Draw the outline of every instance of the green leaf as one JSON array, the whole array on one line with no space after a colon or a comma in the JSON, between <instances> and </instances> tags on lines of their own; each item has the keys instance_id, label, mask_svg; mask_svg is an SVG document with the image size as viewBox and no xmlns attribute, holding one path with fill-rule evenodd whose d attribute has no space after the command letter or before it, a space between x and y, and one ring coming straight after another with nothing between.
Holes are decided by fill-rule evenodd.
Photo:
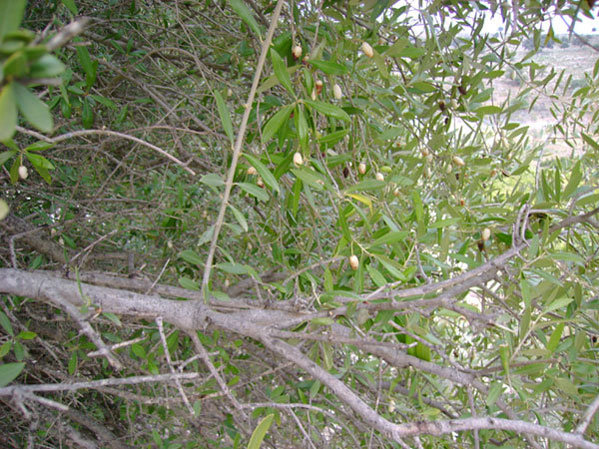
<instances>
[{"instance_id":1,"label":"green leaf","mask_svg":"<svg viewBox=\"0 0 599 449\"><path fill-rule=\"evenodd\" d=\"M203 175L200 181L202 183L212 187L220 187L224 185L225 185L225 183L221 177L221 176L215 173L211 173L209 174Z\"/></svg>"},{"instance_id":2,"label":"green leaf","mask_svg":"<svg viewBox=\"0 0 599 449\"><path fill-rule=\"evenodd\" d=\"M246 153L244 153L245 158L252 164L265 183L267 185L279 194L280 188L276 179L267 167L257 158Z\"/></svg>"},{"instance_id":3,"label":"green leaf","mask_svg":"<svg viewBox=\"0 0 599 449\"><path fill-rule=\"evenodd\" d=\"M22 158L17 156L14 160L9 172L10 174L10 179L12 184L16 184L19 178L18 170L21 163Z\"/></svg>"},{"instance_id":4,"label":"green leaf","mask_svg":"<svg viewBox=\"0 0 599 449\"><path fill-rule=\"evenodd\" d=\"M117 104L116 106L115 102L110 99L103 96L93 94L89 96L99 103L111 109L116 110L117 108Z\"/></svg>"},{"instance_id":5,"label":"green leaf","mask_svg":"<svg viewBox=\"0 0 599 449\"><path fill-rule=\"evenodd\" d=\"M138 343L132 344L131 351L136 357L137 357L141 359L146 359L146 352L143 346Z\"/></svg>"},{"instance_id":6,"label":"green leaf","mask_svg":"<svg viewBox=\"0 0 599 449\"><path fill-rule=\"evenodd\" d=\"M410 87L419 91L422 93L429 93L434 92L438 89L435 86L428 82L422 81L418 81L410 83Z\"/></svg>"},{"instance_id":7,"label":"green leaf","mask_svg":"<svg viewBox=\"0 0 599 449\"><path fill-rule=\"evenodd\" d=\"M8 150L10 151L5 151L1 153L0 154L0 165L2 165L8 160L17 154L17 151L13 150Z\"/></svg>"},{"instance_id":8,"label":"green leaf","mask_svg":"<svg viewBox=\"0 0 599 449\"><path fill-rule=\"evenodd\" d=\"M0 221L4 219L8 214L10 209L7 203L2 199L0 199Z\"/></svg>"},{"instance_id":9,"label":"green leaf","mask_svg":"<svg viewBox=\"0 0 599 449\"><path fill-rule=\"evenodd\" d=\"M492 105L488 105L490 106L483 106L475 110L475 113L479 115L488 115L500 113L502 112L502 108Z\"/></svg>"},{"instance_id":10,"label":"green leaf","mask_svg":"<svg viewBox=\"0 0 599 449\"><path fill-rule=\"evenodd\" d=\"M583 132L582 131L581 135L584 141L588 144L595 150L599 151L599 144L591 137L587 134Z\"/></svg>"},{"instance_id":11,"label":"green leaf","mask_svg":"<svg viewBox=\"0 0 599 449\"><path fill-rule=\"evenodd\" d=\"M543 314L545 314L561 308L566 306L571 303L574 299L573 298L565 297L561 297L563 298L559 298L554 301L543 310Z\"/></svg>"},{"instance_id":12,"label":"green leaf","mask_svg":"<svg viewBox=\"0 0 599 449\"><path fill-rule=\"evenodd\" d=\"M122 323L118 317L118 316L113 313L109 312L103 312L102 315L110 321L117 326L122 326Z\"/></svg>"},{"instance_id":13,"label":"green leaf","mask_svg":"<svg viewBox=\"0 0 599 449\"><path fill-rule=\"evenodd\" d=\"M55 167L49 160L42 156L37 154L26 152L25 155L35 168L43 168L49 170L53 170Z\"/></svg>"},{"instance_id":14,"label":"green leaf","mask_svg":"<svg viewBox=\"0 0 599 449\"><path fill-rule=\"evenodd\" d=\"M86 97L83 102L82 111L82 122L83 126L87 129L89 129L93 126L94 118L94 114L89 101L87 97Z\"/></svg>"},{"instance_id":15,"label":"green leaf","mask_svg":"<svg viewBox=\"0 0 599 449\"><path fill-rule=\"evenodd\" d=\"M10 341L6 341L0 348L0 359L2 358L9 353L12 348L12 344L13 342L9 340Z\"/></svg>"},{"instance_id":16,"label":"green leaf","mask_svg":"<svg viewBox=\"0 0 599 449\"><path fill-rule=\"evenodd\" d=\"M338 63L333 62L329 61L309 60L308 63L312 64L312 65L326 74L333 75L343 75L348 73L347 67Z\"/></svg>"},{"instance_id":17,"label":"green leaf","mask_svg":"<svg viewBox=\"0 0 599 449\"><path fill-rule=\"evenodd\" d=\"M311 323L315 325L330 326L335 323L335 320L329 317L318 317L311 320Z\"/></svg>"},{"instance_id":18,"label":"green leaf","mask_svg":"<svg viewBox=\"0 0 599 449\"><path fill-rule=\"evenodd\" d=\"M572 396L577 398L579 397L579 393L578 389L574 383L570 379L563 377L556 377L554 380L558 388L562 391Z\"/></svg>"},{"instance_id":19,"label":"green leaf","mask_svg":"<svg viewBox=\"0 0 599 449\"><path fill-rule=\"evenodd\" d=\"M51 177L47 169L41 166L35 165L34 164L34 168L39 175L43 178L46 183L51 184Z\"/></svg>"},{"instance_id":20,"label":"green leaf","mask_svg":"<svg viewBox=\"0 0 599 449\"><path fill-rule=\"evenodd\" d=\"M25 366L25 363L8 363L0 365L0 388L7 386L11 382L18 377L19 374L21 373Z\"/></svg>"},{"instance_id":21,"label":"green leaf","mask_svg":"<svg viewBox=\"0 0 599 449\"><path fill-rule=\"evenodd\" d=\"M383 266L389 273L397 279L405 281L406 279L405 275L401 271L401 267L398 263L384 255L380 254L372 254Z\"/></svg>"},{"instance_id":22,"label":"green leaf","mask_svg":"<svg viewBox=\"0 0 599 449\"><path fill-rule=\"evenodd\" d=\"M17 123L17 105L15 97L14 88L15 83L13 82L5 86L0 92L0 141L4 141L11 138L14 134Z\"/></svg>"},{"instance_id":23,"label":"green leaf","mask_svg":"<svg viewBox=\"0 0 599 449\"><path fill-rule=\"evenodd\" d=\"M321 349L323 364L324 364L324 368L329 371L333 368L334 364L333 356L334 356L332 348L330 344L326 342L322 342L320 345Z\"/></svg>"},{"instance_id":24,"label":"green leaf","mask_svg":"<svg viewBox=\"0 0 599 449\"><path fill-rule=\"evenodd\" d=\"M234 139L233 128L229 110L221 95L218 91L214 91L214 96L216 101L217 107L223 128L230 141L230 142L233 147Z\"/></svg>"},{"instance_id":25,"label":"green leaf","mask_svg":"<svg viewBox=\"0 0 599 449\"><path fill-rule=\"evenodd\" d=\"M362 191L375 190L383 188L387 184L383 181L379 181L375 179L367 179L351 186L345 189L344 193L348 193L356 191Z\"/></svg>"},{"instance_id":26,"label":"green leaf","mask_svg":"<svg viewBox=\"0 0 599 449\"><path fill-rule=\"evenodd\" d=\"M409 233L408 231L396 231L394 232L390 232L379 238L372 243L369 247L370 248L385 244L393 243L404 240L408 237Z\"/></svg>"},{"instance_id":27,"label":"green leaf","mask_svg":"<svg viewBox=\"0 0 599 449\"><path fill-rule=\"evenodd\" d=\"M387 284L388 282L382 274L375 268L371 265L370 264L366 266L368 272L371 278L377 287L381 287Z\"/></svg>"},{"instance_id":28,"label":"green leaf","mask_svg":"<svg viewBox=\"0 0 599 449\"><path fill-rule=\"evenodd\" d=\"M510 368L509 363L509 355L510 351L508 346L504 344L502 344L499 348L500 357L504 371L505 375L509 377Z\"/></svg>"},{"instance_id":29,"label":"green leaf","mask_svg":"<svg viewBox=\"0 0 599 449\"><path fill-rule=\"evenodd\" d=\"M10 32L16 31L19 27L23 18L25 8L26 4L26 0L2 0L0 3L0 43L6 34Z\"/></svg>"},{"instance_id":30,"label":"green leaf","mask_svg":"<svg viewBox=\"0 0 599 449\"><path fill-rule=\"evenodd\" d=\"M278 78L273 74L265 79L258 89L256 94L260 94L266 91L279 84ZM296 65L287 68L287 72L291 75L295 73L302 65Z\"/></svg>"},{"instance_id":31,"label":"green leaf","mask_svg":"<svg viewBox=\"0 0 599 449\"><path fill-rule=\"evenodd\" d=\"M268 193L263 189L259 187L254 184L241 182L236 184L247 193L253 196L261 201L268 201L269 197Z\"/></svg>"},{"instance_id":32,"label":"green leaf","mask_svg":"<svg viewBox=\"0 0 599 449\"><path fill-rule=\"evenodd\" d=\"M308 148L308 125L304 114L303 107L299 104L296 109L295 115L296 121L296 128L301 148L307 150Z\"/></svg>"},{"instance_id":33,"label":"green leaf","mask_svg":"<svg viewBox=\"0 0 599 449\"><path fill-rule=\"evenodd\" d=\"M486 401L487 406L489 407L493 406L493 405L502 393L503 391L503 385L501 382L497 381L498 382L494 382L489 391Z\"/></svg>"},{"instance_id":34,"label":"green leaf","mask_svg":"<svg viewBox=\"0 0 599 449\"><path fill-rule=\"evenodd\" d=\"M78 15L78 10L74 0L61 0L64 6L74 15Z\"/></svg>"},{"instance_id":35,"label":"green leaf","mask_svg":"<svg viewBox=\"0 0 599 449\"><path fill-rule=\"evenodd\" d=\"M281 57L274 48L270 48L270 53L274 71L277 78L283 87L290 93L295 97L295 92L294 92L290 77L285 63Z\"/></svg>"},{"instance_id":36,"label":"green leaf","mask_svg":"<svg viewBox=\"0 0 599 449\"><path fill-rule=\"evenodd\" d=\"M421 57L422 56L426 53L426 50L422 48L413 46L409 46L404 48L399 52L398 56L400 57L404 57L412 59L416 59Z\"/></svg>"},{"instance_id":37,"label":"green leaf","mask_svg":"<svg viewBox=\"0 0 599 449\"><path fill-rule=\"evenodd\" d=\"M187 262L192 264L195 265L201 265L204 263L204 259L200 256L194 251L190 249L186 250L184 250L179 253L177 257L181 258Z\"/></svg>"},{"instance_id":38,"label":"green leaf","mask_svg":"<svg viewBox=\"0 0 599 449\"><path fill-rule=\"evenodd\" d=\"M582 179L581 162L579 159L576 163L572 169L570 178L566 187L564 191L564 197L569 198L576 190Z\"/></svg>"},{"instance_id":39,"label":"green leaf","mask_svg":"<svg viewBox=\"0 0 599 449\"><path fill-rule=\"evenodd\" d=\"M294 105L288 105L283 107L272 116L266 124L263 129L262 134L262 142L265 143L280 129L283 124L287 122L290 114L294 107Z\"/></svg>"},{"instance_id":40,"label":"green leaf","mask_svg":"<svg viewBox=\"0 0 599 449\"><path fill-rule=\"evenodd\" d=\"M57 144L43 141L38 141L24 148L24 151L43 151L51 148L55 146Z\"/></svg>"},{"instance_id":41,"label":"green leaf","mask_svg":"<svg viewBox=\"0 0 599 449\"><path fill-rule=\"evenodd\" d=\"M260 29L251 11L245 4L242 0L229 0L229 3L238 16L252 29L257 36L261 39Z\"/></svg>"},{"instance_id":42,"label":"green leaf","mask_svg":"<svg viewBox=\"0 0 599 449\"><path fill-rule=\"evenodd\" d=\"M224 263L219 263L215 265L215 267L224 271L231 274L241 275L248 274L254 277L257 277L257 273L252 268L247 265L240 264L227 262L222 262Z\"/></svg>"},{"instance_id":43,"label":"green leaf","mask_svg":"<svg viewBox=\"0 0 599 449\"><path fill-rule=\"evenodd\" d=\"M552 333L549 340L546 345L547 350L552 354L554 353L558 346L561 339L562 333L564 329L565 325L564 323L561 323L557 325L555 329Z\"/></svg>"},{"instance_id":44,"label":"green leaf","mask_svg":"<svg viewBox=\"0 0 599 449\"><path fill-rule=\"evenodd\" d=\"M16 103L20 111L28 122L33 126L42 132L49 133L53 130L53 121L52 116L47 105L43 102L27 88L16 82L12 84L14 87Z\"/></svg>"},{"instance_id":45,"label":"green leaf","mask_svg":"<svg viewBox=\"0 0 599 449\"><path fill-rule=\"evenodd\" d=\"M0 311L0 325L8 335L13 336L14 336L14 332L10 321L6 315L5 316L4 312Z\"/></svg>"},{"instance_id":46,"label":"green leaf","mask_svg":"<svg viewBox=\"0 0 599 449\"><path fill-rule=\"evenodd\" d=\"M34 339L37 335L35 332L27 331L22 331L15 337L22 340L30 340Z\"/></svg>"},{"instance_id":47,"label":"green leaf","mask_svg":"<svg viewBox=\"0 0 599 449\"><path fill-rule=\"evenodd\" d=\"M346 121L350 121L350 117L344 110L337 106L322 102L318 101L308 100L310 99L304 99L303 102L324 115L334 118Z\"/></svg>"},{"instance_id":48,"label":"green leaf","mask_svg":"<svg viewBox=\"0 0 599 449\"><path fill-rule=\"evenodd\" d=\"M291 172L305 183L318 190L323 190L325 185L327 184L326 180L322 176L318 174L313 170L304 167L297 169L292 169Z\"/></svg>"},{"instance_id":49,"label":"green leaf","mask_svg":"<svg viewBox=\"0 0 599 449\"><path fill-rule=\"evenodd\" d=\"M228 206L231 210L237 221L245 232L248 232L248 224L246 219L242 212L237 209L233 205L229 204Z\"/></svg>"},{"instance_id":50,"label":"green leaf","mask_svg":"<svg viewBox=\"0 0 599 449\"><path fill-rule=\"evenodd\" d=\"M423 223L424 211L423 203L420 194L417 190L413 190L412 195L412 200L414 204L414 211L416 218L416 220L419 225Z\"/></svg>"},{"instance_id":51,"label":"green leaf","mask_svg":"<svg viewBox=\"0 0 599 449\"><path fill-rule=\"evenodd\" d=\"M531 306L529 302L524 308L524 312L521 316L519 322L519 341L523 341L527 338L530 327L531 317Z\"/></svg>"},{"instance_id":52,"label":"green leaf","mask_svg":"<svg viewBox=\"0 0 599 449\"><path fill-rule=\"evenodd\" d=\"M79 61L86 75L86 84L89 89L94 83L96 78L97 64L93 63L88 50L85 46L80 45L76 47L76 49L78 55Z\"/></svg>"},{"instance_id":53,"label":"green leaf","mask_svg":"<svg viewBox=\"0 0 599 449\"><path fill-rule=\"evenodd\" d=\"M19 78L24 76L27 72L27 66L28 62L25 54L23 51L19 51L12 54L9 58L5 60L2 67L4 78L10 76L14 78Z\"/></svg>"},{"instance_id":54,"label":"green leaf","mask_svg":"<svg viewBox=\"0 0 599 449\"><path fill-rule=\"evenodd\" d=\"M264 438L273 421L274 414L270 414L262 419L253 432L247 447L247 449L259 449Z\"/></svg>"},{"instance_id":55,"label":"green leaf","mask_svg":"<svg viewBox=\"0 0 599 449\"><path fill-rule=\"evenodd\" d=\"M178 279L179 284L184 288L188 290L196 291L200 291L199 283L188 278L183 276Z\"/></svg>"},{"instance_id":56,"label":"green leaf","mask_svg":"<svg viewBox=\"0 0 599 449\"><path fill-rule=\"evenodd\" d=\"M341 129L325 135L319 138L318 140L320 144L331 145L335 144L341 140L348 134L349 130L347 129Z\"/></svg>"}]
</instances>

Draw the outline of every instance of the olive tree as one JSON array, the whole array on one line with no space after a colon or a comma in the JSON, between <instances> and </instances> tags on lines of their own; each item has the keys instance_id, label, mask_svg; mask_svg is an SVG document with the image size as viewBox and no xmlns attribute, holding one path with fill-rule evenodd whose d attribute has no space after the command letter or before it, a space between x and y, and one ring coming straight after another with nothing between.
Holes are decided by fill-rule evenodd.
<instances>
[{"instance_id":1,"label":"olive tree","mask_svg":"<svg viewBox=\"0 0 599 449\"><path fill-rule=\"evenodd\" d=\"M577 36L576 22L595 13L589 0L367 2L238 0L163 2L53 0L0 2L0 136L2 245L0 249L0 397L3 447L223 448L258 447L538 448L561 447L599 448L598 308L598 120L599 69L592 36ZM585 72L562 68L569 38L581 41ZM555 33L560 21L568 24L567 35ZM501 29L489 28L490 18L501 19Z\"/></svg>"}]
</instances>

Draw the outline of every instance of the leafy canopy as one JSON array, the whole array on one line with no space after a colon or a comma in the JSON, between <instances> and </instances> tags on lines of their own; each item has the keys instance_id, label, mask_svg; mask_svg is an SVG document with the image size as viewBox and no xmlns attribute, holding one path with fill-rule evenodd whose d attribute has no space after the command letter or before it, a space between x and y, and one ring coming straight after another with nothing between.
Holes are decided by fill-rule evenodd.
<instances>
[{"instance_id":1,"label":"leafy canopy","mask_svg":"<svg viewBox=\"0 0 599 449\"><path fill-rule=\"evenodd\" d=\"M599 436L597 366L598 304L596 208L599 69L594 36L556 34L552 25L595 16L590 1L282 2L249 1L107 2L0 2L0 163L3 167L0 221L7 242L0 251L1 328L0 395L8 405L1 420L15 446L23 446L27 435L39 444L58 446L78 434L100 447L308 447L555 447L559 444L596 449ZM563 65L572 52L586 62L578 68ZM502 18L502 28L489 30L488 17ZM38 384L55 385L45 394Z\"/></svg>"}]
</instances>

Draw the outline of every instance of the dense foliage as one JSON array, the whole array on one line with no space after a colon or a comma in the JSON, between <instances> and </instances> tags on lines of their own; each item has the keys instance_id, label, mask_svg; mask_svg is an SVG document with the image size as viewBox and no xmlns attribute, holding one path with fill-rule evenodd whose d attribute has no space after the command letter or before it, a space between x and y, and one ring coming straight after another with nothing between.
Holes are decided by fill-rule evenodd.
<instances>
[{"instance_id":1,"label":"dense foliage","mask_svg":"<svg viewBox=\"0 0 599 449\"><path fill-rule=\"evenodd\" d=\"M567 36L556 36L552 25L595 15L589 0L366 2L349 1L168 1L0 1L0 231L0 384L2 447L133 447L182 448L293 447L539 448L568 447L599 448L599 354L598 207L599 66L575 77L538 61L543 48L568 45L570 36L591 47L595 45L571 27ZM540 101L550 105L551 118L540 134L523 122ZM517 95L497 95L496 86L510 77ZM491 16L503 18L499 31L484 25Z\"/></svg>"}]
</instances>

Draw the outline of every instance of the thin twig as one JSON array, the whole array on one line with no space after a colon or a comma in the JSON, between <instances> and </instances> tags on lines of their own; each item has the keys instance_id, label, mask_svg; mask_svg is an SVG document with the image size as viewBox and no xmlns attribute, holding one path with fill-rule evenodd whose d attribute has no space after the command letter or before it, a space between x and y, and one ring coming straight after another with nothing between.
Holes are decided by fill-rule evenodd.
<instances>
[{"instance_id":1,"label":"thin twig","mask_svg":"<svg viewBox=\"0 0 599 449\"><path fill-rule=\"evenodd\" d=\"M284 1L279 0L273 13L270 26L265 40L262 45L262 49L256 69L253 81L244 112L233 151L231 163L228 173L221 205L214 227L212 239L204 269L201 288L201 296L206 303L207 299L207 289L210 277L213 260L220 232L224 222L224 218L233 184L236 167L240 154L253 102L266 58L278 20Z\"/></svg>"},{"instance_id":2,"label":"thin twig","mask_svg":"<svg viewBox=\"0 0 599 449\"><path fill-rule=\"evenodd\" d=\"M594 415L599 408L599 394L595 399L589 406L585 412L578 427L576 429L576 433L583 434L590 423Z\"/></svg>"},{"instance_id":3,"label":"thin twig","mask_svg":"<svg viewBox=\"0 0 599 449\"><path fill-rule=\"evenodd\" d=\"M163 348L166 360L169 367L171 373L175 374L175 370L171 359L169 350L168 346L164 332L163 320L161 316L155 318L155 321L157 324ZM195 416L196 414L187 397L179 379L175 379L175 383L182 399L190 414L190 415Z\"/></svg>"},{"instance_id":4,"label":"thin twig","mask_svg":"<svg viewBox=\"0 0 599 449\"><path fill-rule=\"evenodd\" d=\"M204 363L221 388L226 397L231 401L235 408L241 412L244 419L248 419L244 411L243 413L243 406L239 402L232 394L228 386L212 363L208 354L195 332L190 332L189 334L196 349Z\"/></svg>"},{"instance_id":5,"label":"thin twig","mask_svg":"<svg viewBox=\"0 0 599 449\"><path fill-rule=\"evenodd\" d=\"M81 330L97 347L100 354L106 357L112 367L119 370L123 369L123 366L119 359L113 354L108 346L104 342L101 337L91 325L86 318L82 315L77 307L67 300L57 296L56 302L74 319L81 329Z\"/></svg>"},{"instance_id":6,"label":"thin twig","mask_svg":"<svg viewBox=\"0 0 599 449\"><path fill-rule=\"evenodd\" d=\"M178 379L182 379L189 380L201 377L199 373L170 373L166 374L139 376L135 376L124 378L109 378L98 380L81 382L50 384L22 385L18 384L0 388L0 396L10 396L24 392L44 392L67 391L76 391L82 389L92 389L109 386L124 385L131 385L143 383L164 382L174 381Z\"/></svg>"},{"instance_id":7,"label":"thin twig","mask_svg":"<svg viewBox=\"0 0 599 449\"><path fill-rule=\"evenodd\" d=\"M94 135L106 135L118 137L136 142L153 150L166 157L180 166L189 173L194 176L197 174L190 168L186 164L159 147L141 139L124 133L109 130L97 129L81 130L67 133L51 138L31 130L18 126L16 128L19 132L32 136L49 143L56 143L73 138Z\"/></svg>"}]
</instances>

